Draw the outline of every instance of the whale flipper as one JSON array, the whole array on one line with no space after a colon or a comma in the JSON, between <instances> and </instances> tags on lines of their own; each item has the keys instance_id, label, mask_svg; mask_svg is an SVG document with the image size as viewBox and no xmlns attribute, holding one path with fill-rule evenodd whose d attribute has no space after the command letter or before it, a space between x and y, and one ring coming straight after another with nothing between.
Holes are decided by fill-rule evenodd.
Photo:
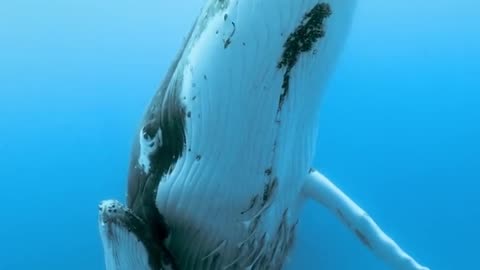
<instances>
[{"instance_id":1,"label":"whale flipper","mask_svg":"<svg viewBox=\"0 0 480 270\"><path fill-rule=\"evenodd\" d=\"M399 247L397 243L388 236L382 230L366 212L322 174L317 171L313 170L307 176L303 190L305 196L312 199L326 207L330 210L358 237L360 241L376 255L393 269L404 270L428 270L429 268L420 265L415 260Z\"/></svg>"},{"instance_id":2,"label":"whale flipper","mask_svg":"<svg viewBox=\"0 0 480 270\"><path fill-rule=\"evenodd\" d=\"M116 200L105 200L99 206L99 230L103 244L106 270L171 270L176 269L173 259L162 243L159 243L153 239L147 225L129 209Z\"/></svg>"}]
</instances>

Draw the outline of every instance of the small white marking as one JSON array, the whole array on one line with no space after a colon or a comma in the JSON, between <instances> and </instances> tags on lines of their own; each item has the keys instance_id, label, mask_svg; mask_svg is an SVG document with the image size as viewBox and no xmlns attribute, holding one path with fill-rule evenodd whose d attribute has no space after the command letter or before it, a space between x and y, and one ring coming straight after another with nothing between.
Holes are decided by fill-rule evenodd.
<instances>
[{"instance_id":1,"label":"small white marking","mask_svg":"<svg viewBox=\"0 0 480 270\"><path fill-rule=\"evenodd\" d=\"M141 130L139 134L140 150L140 154L138 160L139 165L141 166L145 174L148 174L150 170L150 155L160 147L161 147L162 143L163 143L162 138L162 133L160 127L157 132L153 138L149 138L144 131L144 129Z\"/></svg>"}]
</instances>

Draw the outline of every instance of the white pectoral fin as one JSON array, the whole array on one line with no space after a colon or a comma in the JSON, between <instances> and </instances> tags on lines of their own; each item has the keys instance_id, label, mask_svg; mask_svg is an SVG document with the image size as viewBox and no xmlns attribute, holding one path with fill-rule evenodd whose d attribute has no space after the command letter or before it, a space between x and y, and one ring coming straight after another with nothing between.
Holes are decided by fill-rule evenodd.
<instances>
[{"instance_id":1,"label":"white pectoral fin","mask_svg":"<svg viewBox=\"0 0 480 270\"><path fill-rule=\"evenodd\" d=\"M312 171L307 177L303 190L305 196L311 198L320 203L335 213L348 228L353 231L358 238L377 256L394 269L403 270L428 270L429 268L420 265L410 256L406 253L387 235L382 230L368 214L328 179L323 175L316 171Z\"/></svg>"}]
</instances>

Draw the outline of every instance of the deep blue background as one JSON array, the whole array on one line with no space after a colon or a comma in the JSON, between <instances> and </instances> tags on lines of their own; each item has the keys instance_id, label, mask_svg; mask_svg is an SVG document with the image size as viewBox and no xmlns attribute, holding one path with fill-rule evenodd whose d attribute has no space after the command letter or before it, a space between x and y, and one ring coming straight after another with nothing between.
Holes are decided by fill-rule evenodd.
<instances>
[{"instance_id":1,"label":"deep blue background","mask_svg":"<svg viewBox=\"0 0 480 270\"><path fill-rule=\"evenodd\" d=\"M97 230L97 203L104 198L124 198L125 178L131 142L140 117L199 10L202 1L111 1L107 0L57 1L14 0L0 2L0 269L103 269L103 256ZM480 238L480 171L480 35L479 2L474 0L400 1L362 0L359 4L350 37L324 98L316 165L371 214L388 233L419 260L434 269L480 269L478 254ZM310 203L305 209L296 250L290 264L292 269L387 269L374 257L325 209Z\"/></svg>"}]
</instances>

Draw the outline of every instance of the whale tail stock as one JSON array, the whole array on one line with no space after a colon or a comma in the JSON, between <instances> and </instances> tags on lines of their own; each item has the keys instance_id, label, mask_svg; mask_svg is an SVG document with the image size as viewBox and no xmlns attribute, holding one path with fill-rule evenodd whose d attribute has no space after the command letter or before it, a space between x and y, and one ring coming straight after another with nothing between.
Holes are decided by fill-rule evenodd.
<instances>
[{"instance_id":1,"label":"whale tail stock","mask_svg":"<svg viewBox=\"0 0 480 270\"><path fill-rule=\"evenodd\" d=\"M382 230L370 216L366 212L322 174L317 171L311 171L308 175L303 189L303 193L306 197L314 200L327 208L337 216L357 237L360 241L378 257L393 269L402 270L429 270L429 268L423 266L416 262L413 258L400 248L398 244L386 234Z\"/></svg>"}]
</instances>

